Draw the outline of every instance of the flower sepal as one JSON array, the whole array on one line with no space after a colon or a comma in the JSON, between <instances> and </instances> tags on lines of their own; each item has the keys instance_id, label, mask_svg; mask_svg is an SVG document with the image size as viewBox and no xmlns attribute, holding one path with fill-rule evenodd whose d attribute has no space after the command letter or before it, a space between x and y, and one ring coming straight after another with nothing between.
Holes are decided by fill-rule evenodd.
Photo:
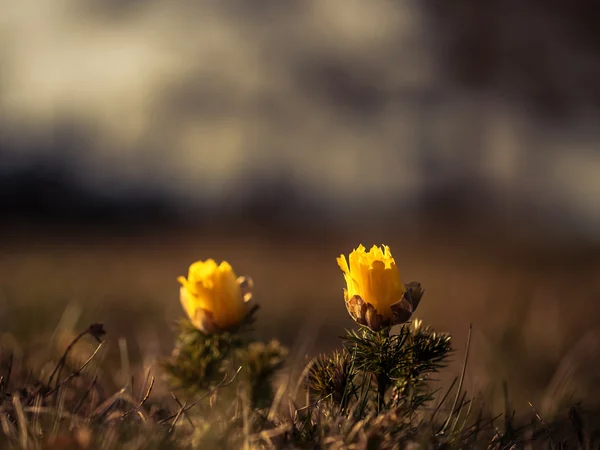
<instances>
[{"instance_id":1,"label":"flower sepal","mask_svg":"<svg viewBox=\"0 0 600 450\"><path fill-rule=\"evenodd\" d=\"M424 291L419 282L411 282L406 285L406 290L400 300L390 305L392 312L392 317L390 318L383 315L378 312L374 305L366 301L361 296L356 295L346 300L345 304L350 316L359 324L367 327L376 332L389 327L407 322L415 311L423 295Z\"/></svg>"}]
</instances>

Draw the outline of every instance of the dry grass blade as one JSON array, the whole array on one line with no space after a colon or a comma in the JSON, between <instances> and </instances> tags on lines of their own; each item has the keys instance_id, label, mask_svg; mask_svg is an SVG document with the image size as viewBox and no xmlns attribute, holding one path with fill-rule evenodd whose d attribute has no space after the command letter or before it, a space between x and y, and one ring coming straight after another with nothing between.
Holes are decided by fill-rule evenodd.
<instances>
[{"instance_id":1,"label":"dry grass blade","mask_svg":"<svg viewBox=\"0 0 600 450\"><path fill-rule=\"evenodd\" d=\"M447 419L442 428L437 434L443 434L446 430L449 425L451 420L459 401L465 377L466 373L466 369L468 361L472 331L472 324L470 324L467 339L464 359L459 380L459 384L457 390L454 402Z\"/></svg>"},{"instance_id":2,"label":"dry grass blade","mask_svg":"<svg viewBox=\"0 0 600 450\"><path fill-rule=\"evenodd\" d=\"M147 389L145 394L136 407L133 408L124 413L121 417L123 419L134 413L138 412L142 408L144 404L148 399L152 391L155 382L155 378L156 377L152 376L150 378L150 382Z\"/></svg>"},{"instance_id":3,"label":"dry grass blade","mask_svg":"<svg viewBox=\"0 0 600 450\"><path fill-rule=\"evenodd\" d=\"M307 363L305 367L301 373L293 391L292 395L295 399L300 388L308 375L308 374L315 363L315 362L316 361L312 360Z\"/></svg>"},{"instance_id":4,"label":"dry grass blade","mask_svg":"<svg viewBox=\"0 0 600 450\"><path fill-rule=\"evenodd\" d=\"M102 324L96 323L92 323L88 328L77 335L64 351L59 361L56 365L49 378L47 385L48 389L51 390L54 378L56 375L56 384L53 392L57 393L60 383L60 376L66 364L67 358L69 354L77 343L81 339L86 335L90 335L100 343L102 342L101 337L106 333Z\"/></svg>"},{"instance_id":5,"label":"dry grass blade","mask_svg":"<svg viewBox=\"0 0 600 450\"><path fill-rule=\"evenodd\" d=\"M495 416L482 423L480 418L478 419L474 425L472 425L473 430L462 437L463 440L468 440L470 437L475 436L479 433L484 429L495 422L498 418L502 417L502 414L499 414Z\"/></svg>"},{"instance_id":6,"label":"dry grass blade","mask_svg":"<svg viewBox=\"0 0 600 450\"><path fill-rule=\"evenodd\" d=\"M152 377L152 381L151 384L153 384L153 380L154 378L151 373L151 369L148 369L146 375L144 383L141 390L141 400L143 400L148 395L148 389L144 394L144 389L149 383ZM131 388L133 392L134 389L134 378L132 375L131 384Z\"/></svg>"},{"instance_id":7,"label":"dry grass blade","mask_svg":"<svg viewBox=\"0 0 600 450\"><path fill-rule=\"evenodd\" d=\"M171 435L174 430L176 425L180 418L186 411L187 403L184 403L179 409L173 420L173 421L170 426L168 432Z\"/></svg>"},{"instance_id":8,"label":"dry grass blade","mask_svg":"<svg viewBox=\"0 0 600 450\"><path fill-rule=\"evenodd\" d=\"M461 425L461 430L464 430L471 413L473 404L474 404L475 400L475 386L473 389L473 393L469 402L469 405L464 419Z\"/></svg>"},{"instance_id":9,"label":"dry grass blade","mask_svg":"<svg viewBox=\"0 0 600 450\"><path fill-rule=\"evenodd\" d=\"M276 415L282 400L285 395L285 393L288 389L289 383L289 379L287 379L282 383L281 383L274 396L271 405L267 418L268 420L272 420Z\"/></svg>"},{"instance_id":10,"label":"dry grass blade","mask_svg":"<svg viewBox=\"0 0 600 450\"><path fill-rule=\"evenodd\" d=\"M58 414L58 412L55 408L42 406L32 406L28 407L23 407L23 411L26 413L30 413L39 416L43 414L54 415ZM70 412L64 410L60 414L61 418L68 419L74 421L78 421L78 416Z\"/></svg>"},{"instance_id":11,"label":"dry grass blade","mask_svg":"<svg viewBox=\"0 0 600 450\"><path fill-rule=\"evenodd\" d=\"M273 420L276 415L282 400L288 388L290 380L288 376L285 382L281 383L276 392L267 415L267 420ZM302 372L295 386L293 394L290 395L292 399L295 399L300 388L303 382L306 378L311 368L314 364L314 361L309 361ZM306 406L300 409L308 408L308 401ZM297 408L296 412L300 410Z\"/></svg>"},{"instance_id":12,"label":"dry grass blade","mask_svg":"<svg viewBox=\"0 0 600 450\"><path fill-rule=\"evenodd\" d=\"M90 419L100 416L105 414L116 401L123 397L127 390L127 385L118 391L109 398L100 404L91 414Z\"/></svg>"},{"instance_id":13,"label":"dry grass blade","mask_svg":"<svg viewBox=\"0 0 600 450\"><path fill-rule=\"evenodd\" d=\"M33 413L32 427L32 431L36 436L40 436L44 433L40 425L39 420L40 412L39 412L42 405L42 398L40 395L36 395L34 402ZM28 412L28 408L24 408L25 412Z\"/></svg>"},{"instance_id":14,"label":"dry grass blade","mask_svg":"<svg viewBox=\"0 0 600 450\"><path fill-rule=\"evenodd\" d=\"M242 365L241 367L240 365L232 377L229 381L226 381L228 376L226 373L225 375L221 382L218 383L217 386L204 395L200 398L200 401L205 400L205 399L210 397L218 391L218 389L231 385L238 375L242 369Z\"/></svg>"},{"instance_id":15,"label":"dry grass blade","mask_svg":"<svg viewBox=\"0 0 600 450\"><path fill-rule=\"evenodd\" d=\"M172 420L178 415L181 408L179 408L177 413L171 415L165 418L157 423L163 425ZM180 413L184 413L188 411L194 407L196 403L195 402L188 405L186 405Z\"/></svg>"},{"instance_id":16,"label":"dry grass blade","mask_svg":"<svg viewBox=\"0 0 600 450\"><path fill-rule=\"evenodd\" d=\"M17 422L19 433L19 439L21 447L25 450L28 446L29 433L27 420L19 397L18 395L13 395L12 400L13 407L17 418Z\"/></svg>"},{"instance_id":17,"label":"dry grass blade","mask_svg":"<svg viewBox=\"0 0 600 450\"><path fill-rule=\"evenodd\" d=\"M60 378L60 372L66 363L66 360L68 355L79 340L84 336L88 334L88 329L82 332L74 338L64 351L59 361L56 365L51 374L48 381L48 387L51 388L54 377ZM58 386L58 380L57 383Z\"/></svg>"},{"instance_id":18,"label":"dry grass blade","mask_svg":"<svg viewBox=\"0 0 600 450\"><path fill-rule=\"evenodd\" d=\"M171 393L172 398L175 400L179 407L185 409L185 407L176 396L174 393ZM194 429L196 428L193 422L185 410L183 413L185 417L188 421L189 423L192 427Z\"/></svg>"},{"instance_id":19,"label":"dry grass blade","mask_svg":"<svg viewBox=\"0 0 600 450\"><path fill-rule=\"evenodd\" d=\"M58 433L61 422L63 415L64 410L65 392L66 391L62 390L57 392L58 396L57 403L57 411L52 429L51 436L55 437Z\"/></svg>"},{"instance_id":20,"label":"dry grass blade","mask_svg":"<svg viewBox=\"0 0 600 450\"><path fill-rule=\"evenodd\" d=\"M437 414L449 396L453 388L457 382L459 377L455 377L444 395L441 400L435 408L430 418L430 423L431 423L433 427L435 424L434 419Z\"/></svg>"},{"instance_id":21,"label":"dry grass blade","mask_svg":"<svg viewBox=\"0 0 600 450\"><path fill-rule=\"evenodd\" d=\"M544 429L545 433L546 432L547 436L550 440L551 444L553 448L556 448L556 444L552 435L551 431L549 427L540 415L536 410L531 402L528 403L532 410L535 416Z\"/></svg>"},{"instance_id":22,"label":"dry grass blade","mask_svg":"<svg viewBox=\"0 0 600 450\"><path fill-rule=\"evenodd\" d=\"M98 374L95 374L90 384L87 389L86 389L78 402L75 406L72 413L76 414L80 409L88 398L90 394L93 390L95 387L98 381Z\"/></svg>"},{"instance_id":23,"label":"dry grass blade","mask_svg":"<svg viewBox=\"0 0 600 450\"><path fill-rule=\"evenodd\" d=\"M465 400L466 398L467 392L465 391L462 395L459 404L459 406L457 407L455 412L456 416L453 423L452 427L450 429L450 433L453 433L455 430L462 413L463 410L465 406L470 405L470 400Z\"/></svg>"},{"instance_id":24,"label":"dry grass blade","mask_svg":"<svg viewBox=\"0 0 600 450\"><path fill-rule=\"evenodd\" d=\"M95 357L98 353L104 344L104 340L98 344L98 345L90 357L77 369L73 372L66 378L60 383L57 378L57 385L52 389L45 394L45 396L49 396L65 385L71 380L76 377L80 375L81 373L89 364Z\"/></svg>"},{"instance_id":25,"label":"dry grass blade","mask_svg":"<svg viewBox=\"0 0 600 450\"><path fill-rule=\"evenodd\" d=\"M7 415L4 411L0 416L0 424L5 435L9 438L13 435L15 430L13 426L9 420Z\"/></svg>"}]
</instances>

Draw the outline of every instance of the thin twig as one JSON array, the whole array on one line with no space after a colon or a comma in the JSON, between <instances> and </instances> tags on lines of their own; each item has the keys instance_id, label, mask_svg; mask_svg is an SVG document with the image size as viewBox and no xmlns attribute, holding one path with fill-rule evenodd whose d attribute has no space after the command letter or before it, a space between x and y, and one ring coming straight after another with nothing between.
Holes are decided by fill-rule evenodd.
<instances>
[{"instance_id":1,"label":"thin twig","mask_svg":"<svg viewBox=\"0 0 600 450\"><path fill-rule=\"evenodd\" d=\"M243 367L240 365L236 372L228 382L227 380L227 373L221 382L213 389L200 398L199 401L201 401L213 395L219 388L228 386L233 383L233 382ZM165 418L158 423L163 424L176 417L178 413ZM186 412L195 406L196 402L186 406L182 413Z\"/></svg>"},{"instance_id":2,"label":"thin twig","mask_svg":"<svg viewBox=\"0 0 600 450\"><path fill-rule=\"evenodd\" d=\"M180 408L169 428L168 433L169 435L173 432L176 425L182 414L184 414L188 403L184 403Z\"/></svg>"},{"instance_id":3,"label":"thin twig","mask_svg":"<svg viewBox=\"0 0 600 450\"><path fill-rule=\"evenodd\" d=\"M68 345L56 366L50 376L48 382L48 387L51 388L52 382L55 376L58 374L58 378L60 378L60 372L62 368L66 363L66 359L69 353L77 342L84 336L89 333L89 328L88 328L75 337L73 341ZM58 386L58 380L57 383Z\"/></svg>"},{"instance_id":4,"label":"thin twig","mask_svg":"<svg viewBox=\"0 0 600 450\"><path fill-rule=\"evenodd\" d=\"M193 422L187 413L184 411L183 413L185 417L188 421L189 423L192 427L194 429L196 428ZM176 396L175 394L171 392L171 395L172 397L176 402L179 406L181 408L185 407L184 406Z\"/></svg>"},{"instance_id":5,"label":"thin twig","mask_svg":"<svg viewBox=\"0 0 600 450\"><path fill-rule=\"evenodd\" d=\"M173 414L159 421L158 424L162 425L168 422L174 418L179 414L179 413L180 412ZM196 402L187 405L183 411L184 412L186 412L193 408L195 406Z\"/></svg>"},{"instance_id":6,"label":"thin twig","mask_svg":"<svg viewBox=\"0 0 600 450\"><path fill-rule=\"evenodd\" d=\"M232 384L235 379L241 370L243 366L239 366L237 370L230 380L226 382L227 377L227 373L221 382L214 388L206 394L205 395L201 397L199 401L201 401L213 395L219 388L226 387Z\"/></svg>"},{"instance_id":7,"label":"thin twig","mask_svg":"<svg viewBox=\"0 0 600 450\"><path fill-rule=\"evenodd\" d=\"M59 361L55 367L49 378L48 384L48 388L50 388L54 377L58 372L57 380L56 384L59 385L60 374L62 370L66 364L66 360L68 355L75 345L81 338L87 334L91 336L99 343L103 342L102 341L101 337L106 334L102 324L98 323L92 323L87 329L82 332L68 345Z\"/></svg>"},{"instance_id":8,"label":"thin twig","mask_svg":"<svg viewBox=\"0 0 600 450\"><path fill-rule=\"evenodd\" d=\"M96 374L93 378L90 384L87 389L84 393L81 398L75 406L73 410L74 415L78 410L82 407L83 403L88 397L94 388L98 380L98 375Z\"/></svg>"},{"instance_id":9,"label":"thin twig","mask_svg":"<svg viewBox=\"0 0 600 450\"><path fill-rule=\"evenodd\" d=\"M98 345L94 352L92 354L81 366L61 382L59 384L59 380L57 377L57 385L52 389L45 394L45 397L50 395L65 385L71 380L79 375L92 360L96 355L99 351L103 345L105 341L101 341Z\"/></svg>"},{"instance_id":10,"label":"thin twig","mask_svg":"<svg viewBox=\"0 0 600 450\"><path fill-rule=\"evenodd\" d=\"M148 384L151 378L151 369L150 367L147 371L144 383L142 386L140 394L141 394L141 401L146 396L144 393L144 388L149 385ZM134 386L134 378L132 375L131 386L132 392L133 394ZM147 391L146 389L146 393L147 395Z\"/></svg>"},{"instance_id":11,"label":"thin twig","mask_svg":"<svg viewBox=\"0 0 600 450\"><path fill-rule=\"evenodd\" d=\"M123 419L127 417L133 413L138 411L144 404L148 399L154 386L155 379L152 375L152 377L150 377L150 383L147 389L145 394L137 406L124 413L121 417L121 419Z\"/></svg>"},{"instance_id":12,"label":"thin twig","mask_svg":"<svg viewBox=\"0 0 600 450\"><path fill-rule=\"evenodd\" d=\"M121 398L126 391L128 387L126 385L102 403L92 412L91 417L94 417L106 413L109 409L117 400Z\"/></svg>"}]
</instances>

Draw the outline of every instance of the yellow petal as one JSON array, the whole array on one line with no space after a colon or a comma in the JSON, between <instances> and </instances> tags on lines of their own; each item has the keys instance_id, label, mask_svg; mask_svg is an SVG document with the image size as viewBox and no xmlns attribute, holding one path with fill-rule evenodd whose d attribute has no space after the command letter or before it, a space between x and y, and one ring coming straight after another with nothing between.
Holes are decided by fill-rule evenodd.
<instances>
[{"instance_id":1,"label":"yellow petal","mask_svg":"<svg viewBox=\"0 0 600 450\"><path fill-rule=\"evenodd\" d=\"M244 298L237 277L230 264L224 260L218 265L212 258L205 261L197 261L190 266L188 279L179 276L178 280L182 285L180 297L182 305L187 315L197 328L207 330L209 325L200 323L200 316L205 323L208 317L214 327L222 329L239 324L245 316Z\"/></svg>"},{"instance_id":2,"label":"yellow petal","mask_svg":"<svg viewBox=\"0 0 600 450\"><path fill-rule=\"evenodd\" d=\"M366 302L370 304L376 309L377 313L388 319L393 320L391 305L400 301L406 289L402 281L389 247L385 245L378 246L373 245L367 253L362 244L349 255L349 267L344 254L337 258L338 264L342 270L347 286L345 293L345 298L351 298L355 295L359 296Z\"/></svg>"},{"instance_id":3,"label":"yellow petal","mask_svg":"<svg viewBox=\"0 0 600 450\"><path fill-rule=\"evenodd\" d=\"M205 261L198 261L192 264L189 269L189 274L188 279L192 282L198 282L207 281L210 277L213 272L217 269L217 264L213 259L209 259Z\"/></svg>"},{"instance_id":4,"label":"yellow petal","mask_svg":"<svg viewBox=\"0 0 600 450\"><path fill-rule=\"evenodd\" d=\"M218 270L221 272L233 272L233 270L231 266L228 262L224 261L223 260L219 266L218 265Z\"/></svg>"},{"instance_id":5,"label":"yellow petal","mask_svg":"<svg viewBox=\"0 0 600 450\"><path fill-rule=\"evenodd\" d=\"M350 271L345 255L339 255L341 256L337 258L337 262L341 270L346 274L350 274Z\"/></svg>"},{"instance_id":6,"label":"yellow petal","mask_svg":"<svg viewBox=\"0 0 600 450\"><path fill-rule=\"evenodd\" d=\"M364 255L364 248L361 244L357 249L350 253L349 258L349 266L350 272L355 278L360 277L361 270L360 268Z\"/></svg>"},{"instance_id":7,"label":"yellow petal","mask_svg":"<svg viewBox=\"0 0 600 450\"><path fill-rule=\"evenodd\" d=\"M393 288L389 274L389 269L386 269L385 264L379 260L375 260L369 269L369 285L370 289L366 300L374 306L380 315L381 314L387 318L392 318L392 312L388 305L391 305L390 298ZM400 299L395 299L394 302L398 301Z\"/></svg>"},{"instance_id":8,"label":"yellow petal","mask_svg":"<svg viewBox=\"0 0 600 450\"><path fill-rule=\"evenodd\" d=\"M197 328L199 327L194 322L197 315L197 309L206 309L206 301L201 297L194 295L188 290L183 286L180 290L180 300L183 308L187 315Z\"/></svg>"},{"instance_id":9,"label":"yellow petal","mask_svg":"<svg viewBox=\"0 0 600 450\"><path fill-rule=\"evenodd\" d=\"M195 313L195 317L192 321L195 327L207 334L215 332L219 330L218 326L212 318L211 312L201 309L197 309Z\"/></svg>"},{"instance_id":10,"label":"yellow petal","mask_svg":"<svg viewBox=\"0 0 600 450\"><path fill-rule=\"evenodd\" d=\"M377 246L376 247L374 244L369 253L370 258L373 260L382 260L383 258L383 254L381 248Z\"/></svg>"},{"instance_id":11,"label":"yellow petal","mask_svg":"<svg viewBox=\"0 0 600 450\"><path fill-rule=\"evenodd\" d=\"M216 283L218 284L217 300L215 306L215 319L221 326L226 327L234 325L242 320L245 314L245 310L244 301L241 289L237 281L237 277L230 267L228 263L222 263L219 269Z\"/></svg>"}]
</instances>

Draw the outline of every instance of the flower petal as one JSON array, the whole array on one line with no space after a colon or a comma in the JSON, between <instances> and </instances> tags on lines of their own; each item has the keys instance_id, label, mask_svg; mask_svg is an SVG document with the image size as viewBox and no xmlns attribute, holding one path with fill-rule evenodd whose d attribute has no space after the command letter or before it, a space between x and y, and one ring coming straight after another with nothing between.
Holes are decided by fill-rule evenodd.
<instances>
[{"instance_id":1,"label":"flower petal","mask_svg":"<svg viewBox=\"0 0 600 450\"><path fill-rule=\"evenodd\" d=\"M345 255L341 254L336 260L340 268L344 273L345 274L350 274L350 269L347 262Z\"/></svg>"},{"instance_id":2,"label":"flower petal","mask_svg":"<svg viewBox=\"0 0 600 450\"><path fill-rule=\"evenodd\" d=\"M194 319L193 317L192 322L195 327L206 334L210 334L220 330L217 325L214 321L212 313L209 311L200 308L195 311Z\"/></svg>"},{"instance_id":3,"label":"flower petal","mask_svg":"<svg viewBox=\"0 0 600 450\"><path fill-rule=\"evenodd\" d=\"M183 308L190 319L198 329L210 332L209 330L224 329L239 324L244 319L246 312L244 297L236 275L229 263L224 261L218 265L212 258L205 261L197 261L190 266L188 279L179 276L178 280L182 285L180 292L180 298Z\"/></svg>"}]
</instances>

